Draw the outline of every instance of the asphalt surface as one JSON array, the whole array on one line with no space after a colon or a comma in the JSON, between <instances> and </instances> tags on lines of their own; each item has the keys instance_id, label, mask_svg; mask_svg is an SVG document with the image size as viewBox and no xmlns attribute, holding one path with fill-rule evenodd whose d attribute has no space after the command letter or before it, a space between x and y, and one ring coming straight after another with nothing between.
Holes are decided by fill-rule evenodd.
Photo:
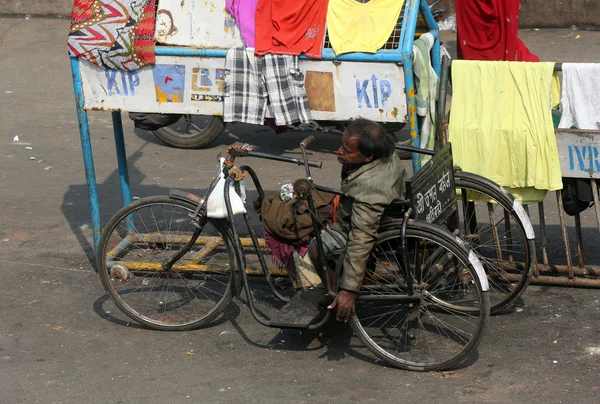
<instances>
[{"instance_id":1,"label":"asphalt surface","mask_svg":"<svg viewBox=\"0 0 600 404\"><path fill-rule=\"evenodd\" d=\"M254 321L242 299L235 302L211 328L188 332L171 333L146 330L132 323L112 305L93 270L89 210L66 46L68 20L0 19L0 271L3 280L0 295L0 402L5 403L282 403L370 402L489 403L599 403L600 307L598 290L531 286L513 311L493 318L478 351L462 366L449 372L415 373L387 368L373 358L347 327L332 323L319 333L266 329ZM245 141L259 145L263 151L296 155L303 134L294 133L277 136L267 129L233 124L208 150L179 150L167 147L150 133L134 130L130 121L124 116L127 149L133 195L142 196L166 193L170 187L191 190L203 189L213 174L216 154L233 141ZM110 113L94 112L89 114L103 224L121 205ZM600 33L567 31L523 31L524 41L544 59L559 61L597 61L600 47ZM338 164L332 151L338 147L340 137L319 134L312 157L325 159L324 169L314 173L317 182L335 187L338 176ZM270 191L302 174L302 170L263 161L252 161ZM583 221L587 235L595 232L593 215ZM451 34L446 34L447 44L452 45Z\"/></svg>"}]
</instances>

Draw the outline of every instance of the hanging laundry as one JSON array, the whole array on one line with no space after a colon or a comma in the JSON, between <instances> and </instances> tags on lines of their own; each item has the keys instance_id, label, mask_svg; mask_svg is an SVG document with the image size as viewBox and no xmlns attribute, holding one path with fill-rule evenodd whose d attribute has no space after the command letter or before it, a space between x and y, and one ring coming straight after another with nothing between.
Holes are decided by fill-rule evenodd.
<instances>
[{"instance_id":1,"label":"hanging laundry","mask_svg":"<svg viewBox=\"0 0 600 404\"><path fill-rule=\"evenodd\" d=\"M422 35L419 39L415 40L413 45L415 82L417 93L416 101L417 105L417 115L421 117L420 124L420 147L430 150L434 150L436 127L435 119L437 94L439 79L431 63L430 53L435 40L432 34L427 33ZM430 160L431 156L422 156L422 162L423 164Z\"/></svg>"},{"instance_id":2,"label":"hanging laundry","mask_svg":"<svg viewBox=\"0 0 600 404\"><path fill-rule=\"evenodd\" d=\"M308 0L304 1L286 0L258 0L256 11L256 32L255 53L260 56L267 54L299 55L303 53L311 58L321 58L325 31L328 0Z\"/></svg>"},{"instance_id":3,"label":"hanging laundry","mask_svg":"<svg viewBox=\"0 0 600 404\"><path fill-rule=\"evenodd\" d=\"M255 45L255 34L256 18L255 16L258 0L226 0L226 8L234 18L239 29L243 40L246 46L253 48Z\"/></svg>"},{"instance_id":4,"label":"hanging laundry","mask_svg":"<svg viewBox=\"0 0 600 404\"><path fill-rule=\"evenodd\" d=\"M507 188L519 199L527 203L539 201L545 196L546 191L562 189L562 182L556 140L551 113L551 81L554 63L524 63L504 62L458 61L452 63L453 94L449 130L449 140L452 144L454 162L464 170L484 176Z\"/></svg>"},{"instance_id":5,"label":"hanging laundry","mask_svg":"<svg viewBox=\"0 0 600 404\"><path fill-rule=\"evenodd\" d=\"M327 16L327 22L329 39L334 52L338 55L351 52L358 52L375 53L385 45L397 24L404 0L374 0L364 3L360 3L354 0L330 0Z\"/></svg>"},{"instance_id":6,"label":"hanging laundry","mask_svg":"<svg viewBox=\"0 0 600 404\"><path fill-rule=\"evenodd\" d=\"M518 37L518 28L521 0L456 0L457 38L457 53L458 59L474 60L521 61L538 62L539 58L530 52L524 44Z\"/></svg>"},{"instance_id":7,"label":"hanging laundry","mask_svg":"<svg viewBox=\"0 0 600 404\"><path fill-rule=\"evenodd\" d=\"M128 70L135 70L147 64L155 64L154 45L154 36L156 5L156 0L75 0L72 12L72 19L68 42L69 56L83 58L90 62L107 69Z\"/></svg>"},{"instance_id":8,"label":"hanging laundry","mask_svg":"<svg viewBox=\"0 0 600 404\"><path fill-rule=\"evenodd\" d=\"M559 126L561 128L568 128L575 127L579 129L594 130L600 130L600 64L584 63L563 63L562 68L563 76L561 106L562 114Z\"/></svg>"},{"instance_id":9,"label":"hanging laundry","mask_svg":"<svg viewBox=\"0 0 600 404\"><path fill-rule=\"evenodd\" d=\"M298 123L310 123L311 119L307 96L304 86L304 75L299 67L299 61L297 56L275 55L256 56L251 49L239 48L230 48L227 53L225 63L224 104L224 122L231 122L235 121L262 125L265 120L266 111L268 106L276 124L280 126Z\"/></svg>"}]
</instances>

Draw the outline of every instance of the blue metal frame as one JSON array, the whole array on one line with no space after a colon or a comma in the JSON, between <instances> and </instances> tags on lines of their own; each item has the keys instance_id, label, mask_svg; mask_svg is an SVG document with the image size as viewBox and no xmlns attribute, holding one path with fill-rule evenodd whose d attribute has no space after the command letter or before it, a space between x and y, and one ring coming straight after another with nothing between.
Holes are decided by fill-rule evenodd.
<instances>
[{"instance_id":1,"label":"blue metal frame","mask_svg":"<svg viewBox=\"0 0 600 404\"><path fill-rule=\"evenodd\" d=\"M75 99L80 132L80 137L82 148L84 165L90 206L94 247L96 249L99 243L101 233L99 207L97 188L92 149L90 140L87 113L84 109L84 99L81 76L77 58L71 58L71 67L73 79L74 91Z\"/></svg>"},{"instance_id":2,"label":"blue metal frame","mask_svg":"<svg viewBox=\"0 0 600 404\"><path fill-rule=\"evenodd\" d=\"M425 0L406 0L399 45L398 49L390 50L379 50L376 54L351 53L338 56L330 49L323 49L322 60L326 61L355 62L382 62L403 64L408 113L407 120L410 130L412 146L419 147L419 134L416 110L416 91L413 76L413 47L419 13L423 15L429 30L433 35L435 40L432 52L432 65L439 76L441 69L440 44L438 26ZM87 115L85 109L81 75L77 58L71 58L71 65L82 149L90 205L94 246L97 250L101 234L99 205L93 157ZM132 201L127 167L127 160L121 115L120 111L112 113L118 167L121 186L123 203L127 204ZM157 46L154 53L158 56L204 57L225 57L227 51L215 49L194 49L190 48ZM413 172L420 170L421 156L413 153ZM311 59L302 55L300 59Z\"/></svg>"}]
</instances>

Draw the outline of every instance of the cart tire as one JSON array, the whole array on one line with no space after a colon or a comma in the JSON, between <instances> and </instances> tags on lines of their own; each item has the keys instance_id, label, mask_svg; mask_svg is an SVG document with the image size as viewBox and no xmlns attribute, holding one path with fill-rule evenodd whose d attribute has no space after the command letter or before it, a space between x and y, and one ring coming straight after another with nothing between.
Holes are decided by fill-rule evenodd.
<instances>
[{"instance_id":1,"label":"cart tire","mask_svg":"<svg viewBox=\"0 0 600 404\"><path fill-rule=\"evenodd\" d=\"M490 289L491 314L496 314L512 306L525 290L534 271L536 262L534 240L531 234L528 238L525 222L530 219L522 217L525 213L521 208L519 213L515 209L515 199L500 186L485 178L468 172L456 171L455 176L455 184L458 192L465 189L470 197L465 200L462 196L462 192L458 195L459 235L477 255L487 273ZM466 217L472 217L472 223L466 223ZM530 222L526 223L531 230Z\"/></svg>"},{"instance_id":2,"label":"cart tire","mask_svg":"<svg viewBox=\"0 0 600 404\"><path fill-rule=\"evenodd\" d=\"M204 128L200 128L195 125L190 125L192 115L184 115L176 124L158 129L153 132L156 136L170 146L185 149L198 149L206 147L223 133L225 126L222 117L216 116L206 117L210 119ZM187 121L184 131L179 131L173 127L181 124L182 118Z\"/></svg>"},{"instance_id":3,"label":"cart tire","mask_svg":"<svg viewBox=\"0 0 600 404\"><path fill-rule=\"evenodd\" d=\"M231 301L238 277L235 273L237 266L227 220L209 220L192 249L173 265L172 270L164 271L163 267L190 239L196 228L189 216L197 208L192 204L165 196L156 196L137 200L124 207L115 214L104 229L97 252L98 273L103 286L118 308L134 320L150 328L160 330L191 330L207 325L219 316Z\"/></svg>"},{"instance_id":4,"label":"cart tire","mask_svg":"<svg viewBox=\"0 0 600 404\"><path fill-rule=\"evenodd\" d=\"M469 258L469 250L448 232L438 227L413 221L406 228L407 259L411 274L421 273L420 282L418 277L413 277L414 294L410 295L409 288L402 262L401 233L402 221L395 221L380 227L377 241L367 265L364 281L356 301L356 313L351 323L359 339L372 353L389 365L406 370L423 371L446 370L466 360L477 347L481 340L489 317L488 293L484 291L476 270Z\"/></svg>"}]
</instances>

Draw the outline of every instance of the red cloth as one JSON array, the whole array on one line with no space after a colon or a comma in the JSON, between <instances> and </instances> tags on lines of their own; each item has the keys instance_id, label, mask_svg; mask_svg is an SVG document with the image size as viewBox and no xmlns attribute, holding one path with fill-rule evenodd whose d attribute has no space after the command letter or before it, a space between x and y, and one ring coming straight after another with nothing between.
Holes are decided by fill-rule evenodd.
<instances>
[{"instance_id":1,"label":"red cloth","mask_svg":"<svg viewBox=\"0 0 600 404\"><path fill-rule=\"evenodd\" d=\"M290 0L258 0L256 11L256 31L255 54L259 56L269 53L274 54L299 55L303 53L310 57L321 59L328 4L328 0L308 0L304 1Z\"/></svg>"},{"instance_id":2,"label":"red cloth","mask_svg":"<svg viewBox=\"0 0 600 404\"><path fill-rule=\"evenodd\" d=\"M456 0L457 35L457 49L458 59L475 60L495 60L539 62L539 58L530 52L524 44L518 37L518 28L521 0Z\"/></svg>"}]
</instances>

